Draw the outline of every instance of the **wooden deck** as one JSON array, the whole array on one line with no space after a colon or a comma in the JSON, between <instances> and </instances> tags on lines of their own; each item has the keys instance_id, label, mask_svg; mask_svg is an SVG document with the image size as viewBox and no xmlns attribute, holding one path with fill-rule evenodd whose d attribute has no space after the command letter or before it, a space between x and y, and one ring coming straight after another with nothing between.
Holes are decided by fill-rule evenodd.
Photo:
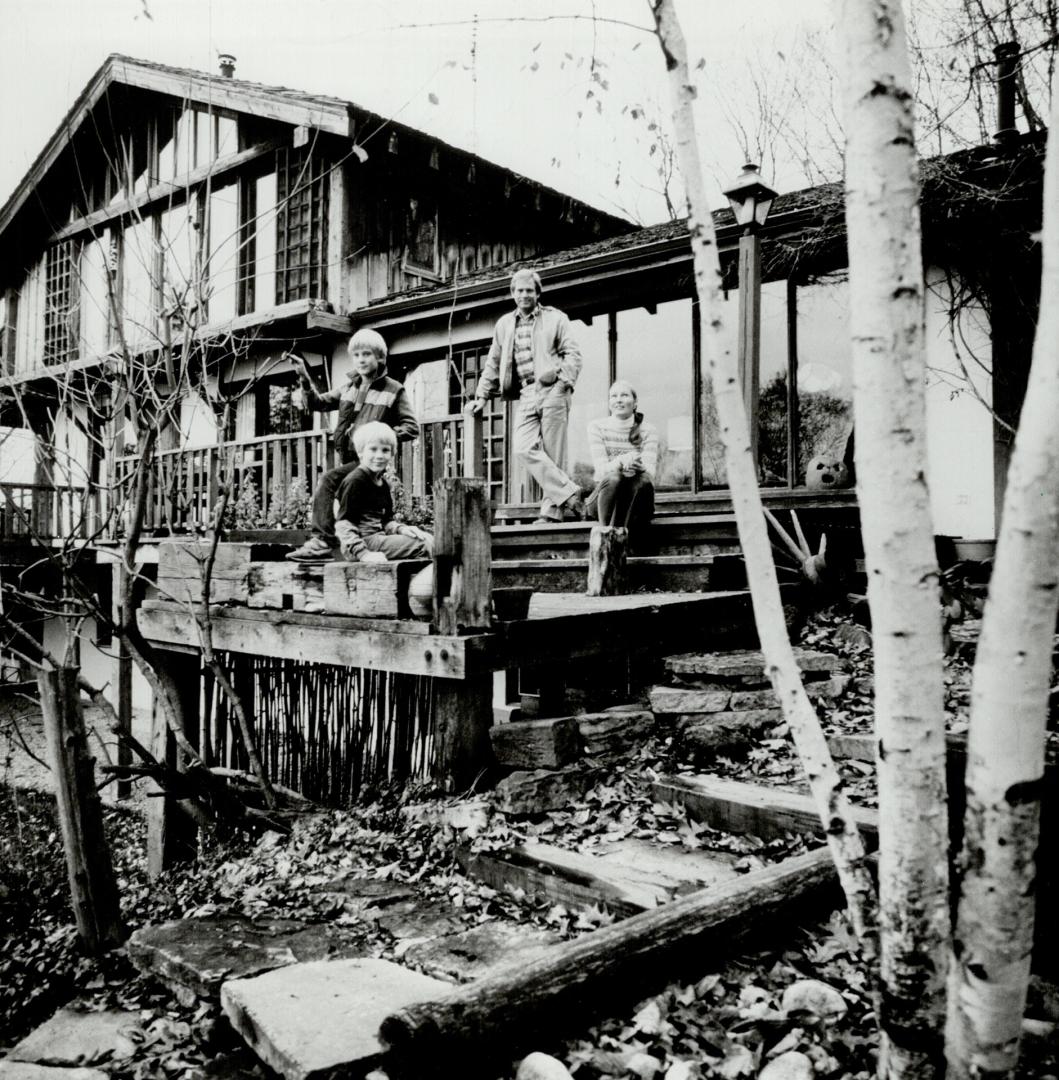
<instances>
[{"instance_id":1,"label":"wooden deck","mask_svg":"<svg viewBox=\"0 0 1059 1080\"><path fill-rule=\"evenodd\" d=\"M533 595L527 620L497 624L490 632L461 635L436 634L425 621L353 618L355 617L217 605L210 606L215 647L228 651L461 680L486 672L552 659L645 652L674 647L692 649L720 637L745 636L752 624L749 597L744 591L700 593L650 593L594 598L580 593L542 593ZM166 648L198 651L198 629L185 606L171 601L149 601L140 609L140 627L145 636Z\"/></svg>"}]
</instances>

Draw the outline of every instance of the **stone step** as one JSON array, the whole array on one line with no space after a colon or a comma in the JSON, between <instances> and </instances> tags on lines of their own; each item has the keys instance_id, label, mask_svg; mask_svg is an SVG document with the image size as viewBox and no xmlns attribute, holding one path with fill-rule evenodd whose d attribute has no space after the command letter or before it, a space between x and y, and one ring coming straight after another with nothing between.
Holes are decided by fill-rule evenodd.
<instances>
[{"instance_id":1,"label":"stone step","mask_svg":"<svg viewBox=\"0 0 1059 1080\"><path fill-rule=\"evenodd\" d=\"M384 960L362 958L297 964L251 978L228 981L221 986L221 1003L231 1023L264 1063L288 1080L319 1080L336 1075L362 1076L380 1062L384 1051L377 1035L384 1018L404 1008L440 997L451 990L451 984Z\"/></svg>"},{"instance_id":2,"label":"stone step","mask_svg":"<svg viewBox=\"0 0 1059 1080\"><path fill-rule=\"evenodd\" d=\"M236 915L221 915L200 919L186 919L140 928L132 934L126 946L129 959L140 971L158 978L185 1001L190 996L217 999L224 980L252 976L300 962L322 959L333 953L335 943L322 924L310 924L288 919L250 919Z\"/></svg>"},{"instance_id":3,"label":"stone step","mask_svg":"<svg viewBox=\"0 0 1059 1080\"><path fill-rule=\"evenodd\" d=\"M748 649L722 652L684 654L666 657L665 670L682 681L690 681L701 688L710 689L768 687L769 681L765 672L765 662L761 651ZM807 681L845 673L849 670L849 662L833 654L802 648L794 648L795 660Z\"/></svg>"}]
</instances>

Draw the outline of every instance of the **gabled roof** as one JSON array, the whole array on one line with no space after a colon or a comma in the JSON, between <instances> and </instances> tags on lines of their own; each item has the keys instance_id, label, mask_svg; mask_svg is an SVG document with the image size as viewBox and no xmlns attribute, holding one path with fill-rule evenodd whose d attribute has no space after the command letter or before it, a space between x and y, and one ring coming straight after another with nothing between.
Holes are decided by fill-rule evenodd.
<instances>
[{"instance_id":1,"label":"gabled roof","mask_svg":"<svg viewBox=\"0 0 1059 1080\"><path fill-rule=\"evenodd\" d=\"M189 102L245 113L352 139L364 128L373 133L382 125L410 133L417 130L382 117L343 99L142 60L112 53L89 81L0 212L0 235L5 231L111 85L115 84L170 95ZM585 207L601 218L610 218L615 225L628 226L627 222L467 151L449 145L426 132L416 133L439 145L500 170L515 180Z\"/></svg>"}]
</instances>

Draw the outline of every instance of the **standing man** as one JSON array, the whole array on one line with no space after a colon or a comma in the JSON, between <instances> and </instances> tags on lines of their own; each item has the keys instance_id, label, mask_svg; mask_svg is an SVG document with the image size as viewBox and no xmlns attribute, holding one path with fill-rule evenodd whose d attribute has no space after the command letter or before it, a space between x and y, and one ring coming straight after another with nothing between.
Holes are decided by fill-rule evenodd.
<instances>
[{"instance_id":1,"label":"standing man","mask_svg":"<svg viewBox=\"0 0 1059 1080\"><path fill-rule=\"evenodd\" d=\"M487 359L478 384L475 400L467 406L468 413L482 413L487 400L502 392L504 398L518 401L513 438L516 460L527 469L543 490L539 523L583 519L584 513L579 486L565 472L567 453L567 427L571 397L581 366L580 351L572 335L568 317L558 309L540 304L541 280L535 271L524 269L513 272L510 289L517 309L502 316L497 322Z\"/></svg>"}]
</instances>

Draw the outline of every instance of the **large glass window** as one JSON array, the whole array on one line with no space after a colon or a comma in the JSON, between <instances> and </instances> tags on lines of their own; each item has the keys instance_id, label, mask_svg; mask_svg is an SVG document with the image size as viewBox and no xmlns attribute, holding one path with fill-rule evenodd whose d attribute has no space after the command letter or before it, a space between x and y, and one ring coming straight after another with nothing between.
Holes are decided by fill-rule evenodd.
<instances>
[{"instance_id":1,"label":"large glass window","mask_svg":"<svg viewBox=\"0 0 1059 1080\"><path fill-rule=\"evenodd\" d=\"M198 200L190 195L187 202L164 212L161 216L162 290L162 312L176 328L186 323L197 326L201 319L202 259L199 246L202 233L199 219Z\"/></svg>"},{"instance_id":2,"label":"large glass window","mask_svg":"<svg viewBox=\"0 0 1059 1080\"><path fill-rule=\"evenodd\" d=\"M788 392L788 327L787 282L783 280L763 283L761 293L758 418L758 475L763 486L786 486L788 482L788 443L789 421Z\"/></svg>"},{"instance_id":3,"label":"large glass window","mask_svg":"<svg viewBox=\"0 0 1059 1080\"><path fill-rule=\"evenodd\" d=\"M122 250L122 273L123 295L122 311L125 345L134 349L156 341L156 294L158 249L154 233L156 219L140 220L124 230Z\"/></svg>"},{"instance_id":4,"label":"large glass window","mask_svg":"<svg viewBox=\"0 0 1059 1080\"><path fill-rule=\"evenodd\" d=\"M277 179L275 173L269 173L257 179L255 186L253 253L253 311L264 311L274 306L276 294L276 251Z\"/></svg>"},{"instance_id":5,"label":"large glass window","mask_svg":"<svg viewBox=\"0 0 1059 1080\"><path fill-rule=\"evenodd\" d=\"M800 286L797 291L797 377L799 420L799 441L796 483L804 486L809 462L815 457L825 457L838 462L843 460L852 424L852 392L849 323L848 282L831 280Z\"/></svg>"},{"instance_id":6,"label":"large glass window","mask_svg":"<svg viewBox=\"0 0 1059 1080\"><path fill-rule=\"evenodd\" d=\"M572 398L568 426L568 473L587 494L594 486L594 471L588 448L587 429L589 422L607 414L607 400L610 377L609 319L607 313L594 316L591 324L580 320L571 320L571 331L581 351L582 367Z\"/></svg>"},{"instance_id":7,"label":"large glass window","mask_svg":"<svg viewBox=\"0 0 1059 1080\"><path fill-rule=\"evenodd\" d=\"M234 318L237 312L238 244L239 239L238 184L233 183L211 193L209 201L209 262L206 274L209 290L209 305L208 312L210 323Z\"/></svg>"},{"instance_id":8,"label":"large glass window","mask_svg":"<svg viewBox=\"0 0 1059 1080\"><path fill-rule=\"evenodd\" d=\"M782 280L764 283L761 290L760 343L757 414L758 432L758 469L761 483L766 486L785 486L788 481L788 442L789 420L788 385L789 374L787 282ZM724 450L712 386L706 366L706 342L702 351L703 377L701 407L702 443L701 452L702 486L707 489L724 488L727 484ZM739 293L732 289L722 297L719 347L731 360L737 356L739 332Z\"/></svg>"},{"instance_id":9,"label":"large glass window","mask_svg":"<svg viewBox=\"0 0 1059 1080\"><path fill-rule=\"evenodd\" d=\"M694 454L692 300L684 299L659 304L653 313L642 307L617 313L617 377L631 383L638 395L639 409L659 432L659 454L655 485L657 491L677 491L691 489Z\"/></svg>"},{"instance_id":10,"label":"large glass window","mask_svg":"<svg viewBox=\"0 0 1059 1080\"><path fill-rule=\"evenodd\" d=\"M81 258L81 313L80 326L83 355L90 357L102 354L108 349L111 318L111 303L109 292L112 280L110 264L111 252L108 232L100 232L83 246Z\"/></svg>"}]
</instances>

